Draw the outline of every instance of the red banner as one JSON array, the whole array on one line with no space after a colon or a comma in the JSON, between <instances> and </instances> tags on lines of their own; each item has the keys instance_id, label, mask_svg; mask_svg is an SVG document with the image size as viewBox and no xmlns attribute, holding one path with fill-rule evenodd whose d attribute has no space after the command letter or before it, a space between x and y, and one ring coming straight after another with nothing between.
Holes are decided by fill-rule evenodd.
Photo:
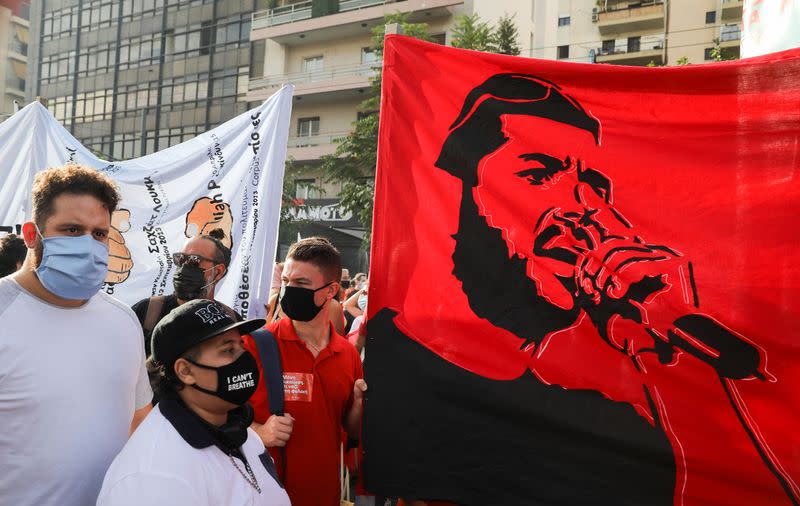
<instances>
[{"instance_id":1,"label":"red banner","mask_svg":"<svg viewBox=\"0 0 800 506\"><path fill-rule=\"evenodd\" d=\"M371 271L366 375L370 387L364 428L367 486L382 493L471 504L534 504L567 501L582 503L706 505L798 504L800 496L800 408L800 312L797 219L800 215L800 50L733 62L669 68L643 68L556 62L464 51L391 35L386 40Z\"/></svg>"}]
</instances>

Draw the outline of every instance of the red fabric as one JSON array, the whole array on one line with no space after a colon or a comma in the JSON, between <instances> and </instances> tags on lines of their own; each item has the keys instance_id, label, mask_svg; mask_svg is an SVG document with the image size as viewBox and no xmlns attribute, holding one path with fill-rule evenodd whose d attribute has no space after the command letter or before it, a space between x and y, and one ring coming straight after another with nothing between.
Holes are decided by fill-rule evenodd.
<instances>
[{"instance_id":1,"label":"red fabric","mask_svg":"<svg viewBox=\"0 0 800 506\"><path fill-rule=\"evenodd\" d=\"M310 351L298 337L290 319L286 318L266 327L276 336L284 373L309 374L313 376L312 398L310 402L285 400L285 412L295 418L292 435L285 448L286 462L286 474L282 478L293 505L310 506L337 505L339 500L339 452L343 420L353 401L353 387L356 380L363 377L360 358L353 347L331 327L330 343L315 359ZM255 412L255 421L264 424L270 415L267 393L261 381L259 387L250 400ZM248 334L244 339L245 348L255 356L259 365L259 371L264 378L257 346ZM283 468L280 449L270 447L270 452L280 473Z\"/></svg>"},{"instance_id":2,"label":"red fabric","mask_svg":"<svg viewBox=\"0 0 800 506\"><path fill-rule=\"evenodd\" d=\"M514 379L530 368L544 383L602 392L609 399L632 404L652 424L657 416L672 443L677 470L675 504L798 504L800 476L800 401L795 390L800 383L798 235L794 231L800 208L800 49L735 62L670 68L646 68L564 63L462 51L392 35L386 39L370 287L370 319L383 307L399 312L394 322L402 332L450 362L479 375L498 380ZM465 195L505 240L509 256L526 262L528 275L549 305L567 311L576 308L575 292L566 289L556 276L575 281L591 307L625 299L624 290L647 275L667 285L634 305L643 322L615 316L609 323L606 341L585 309L576 311L575 321L524 347L524 338L476 314L454 272L454 256L464 182L436 164L453 129L485 101L498 93L489 89L472 106L464 106L471 91L497 74L533 75L576 102L599 126L597 134L540 117L502 115L504 144L482 159ZM711 365L718 350L707 350L674 327L682 315L693 315L753 350L757 365L738 377L721 378ZM627 269L600 244L587 249L563 223L590 209L601 227L584 227L596 242L602 240L601 226L616 223L604 232L624 235L628 245L665 245L664 260ZM572 168L541 181L522 178L521 155L546 150L561 159L571 155ZM560 233L542 247L564 248L586 261L579 269L534 253L538 231L550 225ZM671 330L708 356L702 360L679 348L665 365L651 352L656 340L666 341ZM588 167L599 171L613 183L613 198L592 191L577 175ZM602 268L614 285L603 293L593 289L588 274ZM531 161L533 175L544 169ZM651 395L655 414L644 392Z\"/></svg>"}]
</instances>

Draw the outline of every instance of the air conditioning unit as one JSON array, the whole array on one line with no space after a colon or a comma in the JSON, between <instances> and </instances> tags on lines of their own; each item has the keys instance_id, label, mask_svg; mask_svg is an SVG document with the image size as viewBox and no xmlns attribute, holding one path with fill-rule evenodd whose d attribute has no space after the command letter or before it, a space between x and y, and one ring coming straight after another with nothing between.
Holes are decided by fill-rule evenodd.
<instances>
[{"instance_id":1,"label":"air conditioning unit","mask_svg":"<svg viewBox=\"0 0 800 506\"><path fill-rule=\"evenodd\" d=\"M599 18L599 15L598 8L596 7L592 9L592 20L593 22L597 22Z\"/></svg>"}]
</instances>

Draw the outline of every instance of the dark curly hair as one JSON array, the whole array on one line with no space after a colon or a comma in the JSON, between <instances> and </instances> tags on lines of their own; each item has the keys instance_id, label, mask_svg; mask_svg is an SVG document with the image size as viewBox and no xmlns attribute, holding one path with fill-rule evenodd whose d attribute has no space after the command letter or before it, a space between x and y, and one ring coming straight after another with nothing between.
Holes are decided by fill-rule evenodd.
<instances>
[{"instance_id":1,"label":"dark curly hair","mask_svg":"<svg viewBox=\"0 0 800 506\"><path fill-rule=\"evenodd\" d=\"M32 188L32 210L33 220L41 230L44 226L45 222L54 212L54 203L56 198L65 193L76 195L90 195L99 200L111 215L116 209L120 200L120 196L116 185L110 177L103 173L90 167L74 164L69 164L63 167L47 169L37 174L34 180Z\"/></svg>"},{"instance_id":2,"label":"dark curly hair","mask_svg":"<svg viewBox=\"0 0 800 506\"><path fill-rule=\"evenodd\" d=\"M27 254L27 247L23 239L19 236L15 234L8 234L0 238L0 277L4 277L17 271L17 265L24 261Z\"/></svg>"}]
</instances>

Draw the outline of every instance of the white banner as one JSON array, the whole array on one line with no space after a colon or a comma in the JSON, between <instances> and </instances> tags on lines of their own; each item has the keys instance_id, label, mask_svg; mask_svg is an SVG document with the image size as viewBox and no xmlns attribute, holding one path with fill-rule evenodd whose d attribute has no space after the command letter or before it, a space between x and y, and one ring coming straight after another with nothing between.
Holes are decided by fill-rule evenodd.
<instances>
[{"instance_id":1,"label":"white banner","mask_svg":"<svg viewBox=\"0 0 800 506\"><path fill-rule=\"evenodd\" d=\"M800 0L745 0L743 6L741 53L742 58L757 56L769 53L800 47Z\"/></svg>"},{"instance_id":2,"label":"white banner","mask_svg":"<svg viewBox=\"0 0 800 506\"><path fill-rule=\"evenodd\" d=\"M108 174L118 183L122 196L118 210L113 214L109 246L109 273L103 290L130 305L145 297L171 294L174 269L171 254L179 251L188 238L221 227L232 252L231 268L216 289L215 298L231 306L247 318L264 317L276 247L282 191L282 184L291 110L292 87L286 86L258 107L186 142L141 158L118 162L107 162L96 157L59 124L46 108L35 101L0 125L0 230L17 232L18 226L30 217L30 191L35 174L43 169L77 163L93 167Z\"/></svg>"}]
</instances>

